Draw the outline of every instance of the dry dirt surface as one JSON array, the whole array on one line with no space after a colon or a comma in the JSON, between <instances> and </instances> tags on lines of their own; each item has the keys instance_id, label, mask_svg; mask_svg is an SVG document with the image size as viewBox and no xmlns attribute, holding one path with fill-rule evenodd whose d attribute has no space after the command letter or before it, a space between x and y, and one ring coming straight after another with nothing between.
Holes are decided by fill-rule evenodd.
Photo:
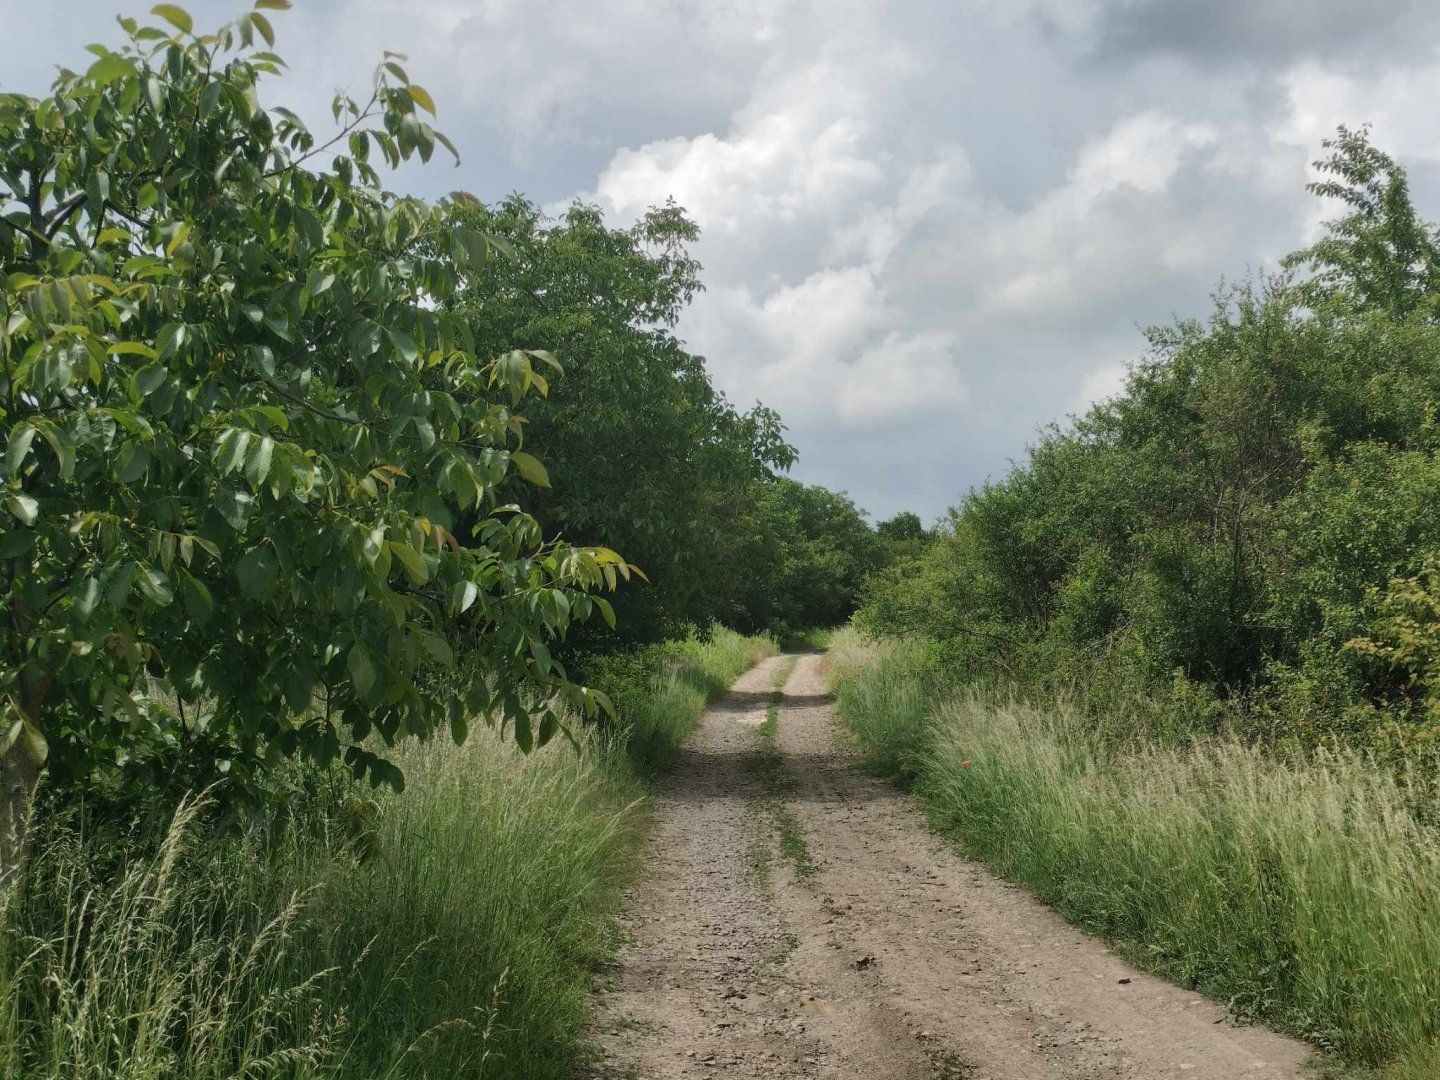
<instances>
[{"instance_id":1,"label":"dry dirt surface","mask_svg":"<svg viewBox=\"0 0 1440 1080\"><path fill-rule=\"evenodd\" d=\"M591 1061L579 1075L610 1080L721 1076L741 1078L964 1078L968 1080L1220 1080L1306 1077L1307 1047L1261 1028L1232 1026L1222 1006L1130 967L1099 941L1083 935L1020 889L1002 882L931 833L909 797L847 764L816 655L771 658L750 671L708 712L658 797L650 869L623 914L628 939L596 1002ZM774 683L787 674L773 737L764 725Z\"/></svg>"}]
</instances>

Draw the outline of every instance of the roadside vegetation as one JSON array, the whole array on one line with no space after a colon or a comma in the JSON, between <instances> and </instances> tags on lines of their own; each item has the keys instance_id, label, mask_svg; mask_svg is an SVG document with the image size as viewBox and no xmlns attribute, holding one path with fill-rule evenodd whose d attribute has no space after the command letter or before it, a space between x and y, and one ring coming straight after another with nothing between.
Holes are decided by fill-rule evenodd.
<instances>
[{"instance_id":1,"label":"roadside vegetation","mask_svg":"<svg viewBox=\"0 0 1440 1080\"><path fill-rule=\"evenodd\" d=\"M458 152L432 124L438 105L398 55L386 54L364 95L336 99L334 131L313 133L274 100L286 63L273 49L283 0L264 0L213 33L173 3L120 23L120 42L74 52L47 96L0 95L0 710L0 1075L20 1079L566 1077L573 1068L595 971L614 944L612 920L645 834L647 785L708 703L781 638L846 619L890 549L847 497L785 478L795 456L773 411L733 409L671 331L700 282L686 247L697 232L680 207L664 206L622 229L579 204L554 221L518 196L492 206L461 192L432 204L385 191L383 169Z\"/></svg>"},{"instance_id":2,"label":"roadside vegetation","mask_svg":"<svg viewBox=\"0 0 1440 1080\"><path fill-rule=\"evenodd\" d=\"M1283 275L1220 290L1210 320L1155 329L1122 394L1045 433L1009 476L971 493L931 537L877 575L856 624L836 645L835 682L842 711L872 769L917 789L938 827L1005 876L1025 883L1079 924L1119 942L1136 960L1228 1002L1242 1015L1294 1030L1352 1064L1390 1067L1392 1076L1424 1075L1440 1035L1437 792L1436 732L1440 732L1440 573L1436 567L1440 450L1434 414L1440 391L1440 239L1411 206L1403 168L1370 144L1364 131L1339 131L1313 188L1342 208L1319 243L1289 258Z\"/></svg>"},{"instance_id":3,"label":"roadside vegetation","mask_svg":"<svg viewBox=\"0 0 1440 1080\"><path fill-rule=\"evenodd\" d=\"M25 882L5 900L0 1075L19 1078L298 1077L563 1077L576 1052L595 970L614 944L611 918L633 872L645 826L643 766L629 751L629 731L577 731L578 748L559 743L527 754L488 729L458 747L441 738L407 747L396 758L410 780L404 793L364 791L338 771L310 777L309 798L266 831L231 836L207 822L207 795L183 805L157 843L86 819L81 807L41 827ZM643 734L646 751L689 730L707 701L774 645L718 630L711 641L671 649L671 663L610 680L638 715L663 715L668 727Z\"/></svg>"}]
</instances>

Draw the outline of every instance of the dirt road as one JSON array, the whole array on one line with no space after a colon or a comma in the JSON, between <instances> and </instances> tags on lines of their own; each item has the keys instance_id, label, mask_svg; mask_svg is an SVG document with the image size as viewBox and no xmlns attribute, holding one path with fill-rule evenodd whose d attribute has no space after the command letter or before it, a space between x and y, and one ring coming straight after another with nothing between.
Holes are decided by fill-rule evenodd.
<instances>
[{"instance_id":1,"label":"dirt road","mask_svg":"<svg viewBox=\"0 0 1440 1080\"><path fill-rule=\"evenodd\" d=\"M624 915L631 938L597 1004L593 1038L597 1062L582 1075L609 1078L948 1078L971 1080L1221 1080L1301 1077L1306 1047L1265 1030L1231 1026L1222 1007L1134 969L1020 891L965 860L929 831L908 797L852 768L835 742L833 713L820 677L820 656L774 657L748 672L706 716L657 801L652 865ZM764 724L774 682L787 673L777 724Z\"/></svg>"}]
</instances>

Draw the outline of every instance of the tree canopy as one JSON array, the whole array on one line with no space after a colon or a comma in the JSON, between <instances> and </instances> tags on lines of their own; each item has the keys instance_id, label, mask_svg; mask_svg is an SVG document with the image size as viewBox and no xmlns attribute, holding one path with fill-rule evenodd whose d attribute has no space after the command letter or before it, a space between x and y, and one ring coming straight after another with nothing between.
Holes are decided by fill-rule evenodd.
<instances>
[{"instance_id":1,"label":"tree canopy","mask_svg":"<svg viewBox=\"0 0 1440 1080\"><path fill-rule=\"evenodd\" d=\"M182 8L160 4L156 26L121 20L129 42L116 50L97 45L86 71L62 71L48 97L0 96L0 428L5 444L0 511L0 603L6 615L0 685L10 791L30 786L40 761L71 782L100 774L155 783L181 768L186 784L225 774L232 790L261 789L269 763L297 753L324 763L339 755L372 782L402 783L383 745L447 725L461 739L472 714L509 724L523 746L549 739L566 706L594 707L596 696L568 682L550 647L574 624L611 610L595 593L629 572L614 551L545 539L540 523L513 504L517 489L547 483L542 463L523 448L522 404L547 392L553 357L476 336L453 304L467 275L481 275L495 248L482 231L455 223L464 195L435 207L384 192L375 166L454 149L428 122L435 103L392 54L378 67L368 100L336 99L334 135L316 137L288 109L260 105L260 83L283 69L264 10L286 4L267 0L215 34L200 34Z\"/></svg>"}]
</instances>

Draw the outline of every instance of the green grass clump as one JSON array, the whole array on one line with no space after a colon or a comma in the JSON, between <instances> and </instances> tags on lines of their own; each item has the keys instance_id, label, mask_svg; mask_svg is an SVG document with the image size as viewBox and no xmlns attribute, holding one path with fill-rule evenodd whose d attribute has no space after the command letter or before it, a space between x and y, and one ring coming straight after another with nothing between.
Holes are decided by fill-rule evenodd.
<instances>
[{"instance_id":1,"label":"green grass clump","mask_svg":"<svg viewBox=\"0 0 1440 1080\"><path fill-rule=\"evenodd\" d=\"M773 830L780 854L790 863L797 877L808 878L819 869L810 852L800 821L783 800L785 787L783 755L778 746L778 732L780 709L784 699L783 688L796 664L797 658L791 657L776 670L765 718L756 731L755 767L766 786L765 796L760 805L761 820ZM756 858L757 875L764 878L769 866L767 850Z\"/></svg>"},{"instance_id":2,"label":"green grass clump","mask_svg":"<svg viewBox=\"0 0 1440 1080\"><path fill-rule=\"evenodd\" d=\"M279 883L256 889L257 849L241 842L205 846L200 818L208 806L203 798L182 804L158 845L124 846L108 831L97 833L77 815L39 830L23 882L0 899L0 1076L10 1080L225 1080L237 1077L313 1076L344 1037L344 1019L332 1009L325 984L336 973L297 965L290 949L305 916L306 895L285 895Z\"/></svg>"},{"instance_id":3,"label":"green grass clump","mask_svg":"<svg viewBox=\"0 0 1440 1080\"><path fill-rule=\"evenodd\" d=\"M589 684L609 694L619 713L619 726L629 755L645 773L661 771L680 742L693 730L708 703L725 693L737 677L752 665L778 651L769 637L742 635L716 625L703 637L695 635L624 652L591 658L584 666L584 678Z\"/></svg>"},{"instance_id":4,"label":"green grass clump","mask_svg":"<svg viewBox=\"0 0 1440 1080\"><path fill-rule=\"evenodd\" d=\"M879 646L849 627L835 634L830 653L830 677L840 713L857 740L864 766L876 774L909 787L922 769L929 740L929 699L923 674L923 660L918 646L903 642L888 642Z\"/></svg>"},{"instance_id":5,"label":"green grass clump","mask_svg":"<svg viewBox=\"0 0 1440 1080\"><path fill-rule=\"evenodd\" d=\"M806 629L787 631L781 639L782 650L788 652L821 651L827 649L838 631L834 628L812 627Z\"/></svg>"},{"instance_id":6,"label":"green grass clump","mask_svg":"<svg viewBox=\"0 0 1440 1080\"><path fill-rule=\"evenodd\" d=\"M559 1080L572 1074L596 970L616 944L612 917L636 868L646 825L644 772L692 727L701 710L756 658L774 650L770 641L720 633L707 641L686 641L662 654L668 665L623 688L619 731L577 731L578 749L560 739L527 756L491 730L480 728L461 748L441 740L409 746L397 758L409 781L405 793L374 795L346 784L263 833L240 837L216 832L201 800L184 804L162 841L120 836L113 824L94 827L77 814L45 824L21 886L0 899L0 1077L4 1080L260 1080L418 1080L441 1077ZM628 752L638 729L641 761Z\"/></svg>"},{"instance_id":7,"label":"green grass clump","mask_svg":"<svg viewBox=\"0 0 1440 1080\"><path fill-rule=\"evenodd\" d=\"M461 748L434 741L405 753L400 764L413 780L402 795L386 797L377 814L373 854L361 865L330 876L306 948L313 967L341 966L344 975L330 983L353 1020L342 1076L361 1080L383 1061L402 1077L449 1076L562 1077L584 1025L592 973L613 944L610 920L633 870L645 822L641 790L613 746L598 738L582 738L580 752L559 741L527 756L487 730Z\"/></svg>"},{"instance_id":8,"label":"green grass clump","mask_svg":"<svg viewBox=\"0 0 1440 1080\"><path fill-rule=\"evenodd\" d=\"M1384 768L1362 754L1336 751L1287 756L1223 737L1178 746L1139 738L1126 745L1097 732L1086 719L1060 705L1038 707L965 693L942 695L927 721L907 729L886 695L905 685L905 650L851 641L835 672L843 714L869 755L880 761L917 761L917 787L936 825L1004 877L1024 883L1077 924L1117 942L1137 961L1230 1004L1243 1015L1282 1026L1355 1063L1398 1062L1385 1078L1428 1075L1440 1026L1440 836L1434 826L1432 790L1425 775ZM878 722L856 711L871 706L890 711Z\"/></svg>"}]
</instances>

